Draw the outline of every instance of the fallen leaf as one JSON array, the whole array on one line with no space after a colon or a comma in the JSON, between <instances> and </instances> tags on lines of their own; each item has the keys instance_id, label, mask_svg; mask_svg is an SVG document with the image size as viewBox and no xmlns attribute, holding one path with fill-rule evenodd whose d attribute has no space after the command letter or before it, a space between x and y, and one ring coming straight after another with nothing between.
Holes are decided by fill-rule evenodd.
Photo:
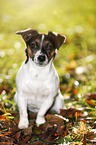
<instances>
[{"instance_id":1,"label":"fallen leaf","mask_svg":"<svg viewBox=\"0 0 96 145\"><path fill-rule=\"evenodd\" d=\"M90 93L85 95L86 101L91 107L95 107L96 105L96 93L94 92L95 93Z\"/></svg>"},{"instance_id":2,"label":"fallen leaf","mask_svg":"<svg viewBox=\"0 0 96 145\"><path fill-rule=\"evenodd\" d=\"M87 138L90 140L94 139L95 135L94 132L90 132L87 134Z\"/></svg>"},{"instance_id":3,"label":"fallen leaf","mask_svg":"<svg viewBox=\"0 0 96 145\"><path fill-rule=\"evenodd\" d=\"M78 94L79 90L77 89L73 89L73 93L74 95Z\"/></svg>"},{"instance_id":4,"label":"fallen leaf","mask_svg":"<svg viewBox=\"0 0 96 145\"><path fill-rule=\"evenodd\" d=\"M86 94L85 97L86 99L91 100L91 99L96 100L96 93L88 93L90 94Z\"/></svg>"},{"instance_id":5,"label":"fallen leaf","mask_svg":"<svg viewBox=\"0 0 96 145\"><path fill-rule=\"evenodd\" d=\"M92 100L87 99L86 101L90 106L95 107L96 103L96 102L95 102L91 99Z\"/></svg>"},{"instance_id":6,"label":"fallen leaf","mask_svg":"<svg viewBox=\"0 0 96 145\"><path fill-rule=\"evenodd\" d=\"M34 145L42 145L44 144L40 143L36 142L38 143L34 143Z\"/></svg>"},{"instance_id":7,"label":"fallen leaf","mask_svg":"<svg viewBox=\"0 0 96 145\"><path fill-rule=\"evenodd\" d=\"M56 114L48 114L46 115L47 123L53 126L60 126L64 125L64 119L60 118L61 117L54 115Z\"/></svg>"},{"instance_id":8,"label":"fallen leaf","mask_svg":"<svg viewBox=\"0 0 96 145\"><path fill-rule=\"evenodd\" d=\"M60 115L61 115L67 118L73 117L77 116L78 117L83 113L81 111L74 108L69 108L67 109L60 109Z\"/></svg>"},{"instance_id":9,"label":"fallen leaf","mask_svg":"<svg viewBox=\"0 0 96 145\"><path fill-rule=\"evenodd\" d=\"M2 85L0 87L0 94L1 94L3 90L7 92L8 93L12 92L11 91L11 89L9 87Z\"/></svg>"},{"instance_id":10,"label":"fallen leaf","mask_svg":"<svg viewBox=\"0 0 96 145\"><path fill-rule=\"evenodd\" d=\"M84 138L83 145L86 145L87 141L87 138L85 133Z\"/></svg>"},{"instance_id":11,"label":"fallen leaf","mask_svg":"<svg viewBox=\"0 0 96 145\"><path fill-rule=\"evenodd\" d=\"M5 115L0 115L0 121L1 121L5 120L7 116Z\"/></svg>"}]
</instances>

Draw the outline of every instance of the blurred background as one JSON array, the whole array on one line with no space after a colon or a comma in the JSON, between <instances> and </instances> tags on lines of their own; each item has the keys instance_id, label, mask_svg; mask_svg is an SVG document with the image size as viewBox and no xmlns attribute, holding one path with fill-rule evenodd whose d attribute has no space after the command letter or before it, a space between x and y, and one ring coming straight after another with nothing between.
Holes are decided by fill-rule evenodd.
<instances>
[{"instance_id":1,"label":"blurred background","mask_svg":"<svg viewBox=\"0 0 96 145\"><path fill-rule=\"evenodd\" d=\"M96 91L96 0L44 0L7 0L0 0L0 93L4 93L9 92L15 88L15 80L16 74L21 64L26 58L24 51L25 45L21 37L15 34L16 31L26 29L30 27L35 29L42 33L46 33L49 31L53 31L65 35L67 38L66 42L60 49L54 61L57 70L60 77L61 89L62 92L69 94L73 87L78 88L76 92L76 88L74 92L79 98L83 93Z\"/></svg>"}]
</instances>

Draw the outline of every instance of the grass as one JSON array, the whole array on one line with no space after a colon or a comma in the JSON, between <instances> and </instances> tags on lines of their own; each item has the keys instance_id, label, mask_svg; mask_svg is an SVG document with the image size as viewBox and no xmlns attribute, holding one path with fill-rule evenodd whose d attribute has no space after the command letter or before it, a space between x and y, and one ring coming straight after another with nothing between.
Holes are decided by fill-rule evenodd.
<instances>
[{"instance_id":1,"label":"grass","mask_svg":"<svg viewBox=\"0 0 96 145\"><path fill-rule=\"evenodd\" d=\"M12 0L6 1L7 0L0 1L0 71L0 91L4 90L6 87L7 91L0 95L3 96L9 95L9 99L13 102L13 96L15 91L9 94L8 95L8 91L15 90L15 80L16 74L21 64L26 58L24 51L25 45L21 37L15 34L16 31L26 29L30 27L36 29L40 32L46 33L49 31L54 31L62 34L66 36L67 38L66 44L63 45L58 52L58 53L54 62L58 73L60 77L61 89L62 93L65 98L65 103L66 107L70 107L70 101L72 106L76 106L77 108L86 106L90 107L87 103L85 105L85 99L84 97L86 93L92 93L96 91L96 0L77 0L79 1L71 0L45 0L47 1L39 0L17 0L16 2ZM91 110L89 117L96 117L96 110L90 106ZM70 98L69 103L66 99L69 96L73 94L73 98L75 98L75 104ZM74 90L77 91L74 95ZM79 105L78 103L79 100ZM14 107L14 102L13 105Z\"/></svg>"}]
</instances>

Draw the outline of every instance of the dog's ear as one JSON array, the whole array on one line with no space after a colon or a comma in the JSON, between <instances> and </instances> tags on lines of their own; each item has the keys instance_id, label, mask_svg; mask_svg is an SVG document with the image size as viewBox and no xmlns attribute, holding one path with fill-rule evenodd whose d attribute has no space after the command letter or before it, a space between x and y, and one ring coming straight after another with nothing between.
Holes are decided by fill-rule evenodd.
<instances>
[{"instance_id":1,"label":"dog's ear","mask_svg":"<svg viewBox=\"0 0 96 145\"><path fill-rule=\"evenodd\" d=\"M64 42L65 44L66 38L64 35L58 34L54 32L48 32L48 36L53 39L54 43L55 43L55 47L59 50L60 47Z\"/></svg>"},{"instance_id":2,"label":"dog's ear","mask_svg":"<svg viewBox=\"0 0 96 145\"><path fill-rule=\"evenodd\" d=\"M25 42L28 42L33 36L37 36L38 35L38 31L31 28L28 28L28 29L21 31L17 31L16 34L21 35Z\"/></svg>"}]
</instances>

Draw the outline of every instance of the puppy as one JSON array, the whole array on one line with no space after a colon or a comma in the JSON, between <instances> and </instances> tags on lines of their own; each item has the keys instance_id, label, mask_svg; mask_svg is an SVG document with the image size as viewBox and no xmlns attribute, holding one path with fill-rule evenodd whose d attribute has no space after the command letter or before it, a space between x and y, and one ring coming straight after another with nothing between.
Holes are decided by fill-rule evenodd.
<instances>
[{"instance_id":1,"label":"puppy","mask_svg":"<svg viewBox=\"0 0 96 145\"><path fill-rule=\"evenodd\" d=\"M63 43L65 42L66 38L65 36L51 32L48 32L48 34L42 34L37 32L39 31L34 30L31 28L28 29L23 31L18 31L17 34L21 35L26 44L26 49L25 51L27 56L27 60L22 64L17 74L16 79L16 84L17 90L15 96L15 101L17 102L19 109L20 119L18 127L22 129L27 128L29 124L28 119L27 108L27 106L29 110L33 112L37 112L37 115L36 122L38 125L42 124L46 121L44 116L49 109L54 110L58 113L60 112L60 108L64 107L64 101L59 89L59 80L58 75L55 69L53 64L53 60L56 54L56 52Z\"/></svg>"}]
</instances>

